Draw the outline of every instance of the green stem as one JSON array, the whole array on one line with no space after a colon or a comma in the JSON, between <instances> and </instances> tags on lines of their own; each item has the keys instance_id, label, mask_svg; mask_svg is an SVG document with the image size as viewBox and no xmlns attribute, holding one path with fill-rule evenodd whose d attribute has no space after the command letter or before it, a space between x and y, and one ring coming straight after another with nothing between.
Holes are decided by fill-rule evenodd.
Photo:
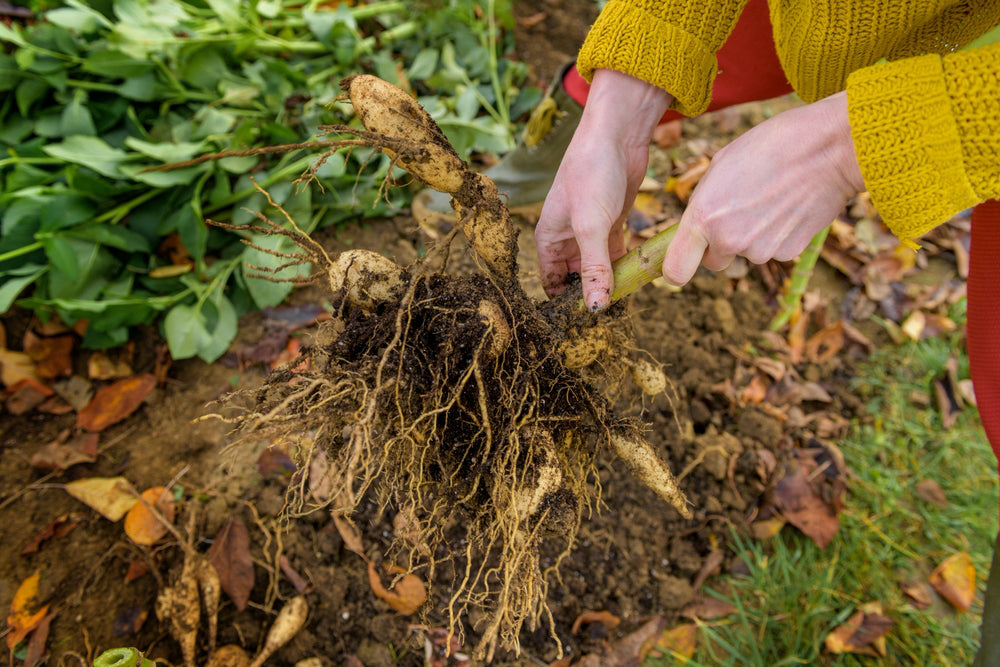
<instances>
[{"instance_id":1,"label":"green stem","mask_svg":"<svg viewBox=\"0 0 1000 667\"><path fill-rule=\"evenodd\" d=\"M494 91L498 111L505 128L509 131L510 120L508 106L504 97L499 78L497 51L497 29L495 11L495 0L489 0L487 10L489 68L491 81Z\"/></svg>"},{"instance_id":2,"label":"green stem","mask_svg":"<svg viewBox=\"0 0 1000 667\"><path fill-rule=\"evenodd\" d=\"M24 164L30 165L34 164L39 165L52 165L65 164L65 160L59 158L27 157L15 156L0 160L0 169L9 165Z\"/></svg>"},{"instance_id":3,"label":"green stem","mask_svg":"<svg viewBox=\"0 0 1000 667\"><path fill-rule=\"evenodd\" d=\"M23 255L29 254L37 250L42 249L42 242L36 242L8 252L0 254L0 263Z\"/></svg>"},{"instance_id":4,"label":"green stem","mask_svg":"<svg viewBox=\"0 0 1000 667\"><path fill-rule=\"evenodd\" d=\"M316 157L312 155L308 155L276 171L258 184L261 188L266 188L278 181L286 178L296 173L304 170ZM249 188L233 194L229 197L217 203L205 211L205 215L209 216L223 209L227 208L253 194L257 190L254 188Z\"/></svg>"},{"instance_id":5,"label":"green stem","mask_svg":"<svg viewBox=\"0 0 1000 667\"><path fill-rule=\"evenodd\" d=\"M367 53L374 49L376 42L386 44L399 39L404 39L413 35L417 32L418 26L415 22L410 21L393 27L381 33L378 37L370 36L359 41L355 48L355 53Z\"/></svg>"},{"instance_id":6,"label":"green stem","mask_svg":"<svg viewBox=\"0 0 1000 667\"><path fill-rule=\"evenodd\" d=\"M662 275L662 265L668 248L677 230L677 223L652 237L612 264L613 272L614 288L611 296L611 301L617 301L631 294ZM582 300L578 303L582 310L583 305Z\"/></svg>"},{"instance_id":7,"label":"green stem","mask_svg":"<svg viewBox=\"0 0 1000 667\"><path fill-rule=\"evenodd\" d=\"M109 220L115 225L136 207L154 197L163 191L159 189L150 189L137 197L114 208L96 217L94 222L104 222Z\"/></svg>"},{"instance_id":8,"label":"green stem","mask_svg":"<svg viewBox=\"0 0 1000 667\"><path fill-rule=\"evenodd\" d=\"M771 322L768 329L775 332L781 329L798 309L829 231L829 227L827 227L813 237L806 249L801 253L796 263L785 295L782 301L781 309Z\"/></svg>"}]
</instances>

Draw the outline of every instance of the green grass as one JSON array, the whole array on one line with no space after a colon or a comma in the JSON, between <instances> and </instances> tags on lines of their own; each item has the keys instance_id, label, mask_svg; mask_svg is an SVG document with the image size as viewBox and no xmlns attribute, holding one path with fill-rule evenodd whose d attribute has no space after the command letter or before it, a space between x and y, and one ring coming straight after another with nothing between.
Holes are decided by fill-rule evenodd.
<instances>
[{"instance_id":1,"label":"green grass","mask_svg":"<svg viewBox=\"0 0 1000 667\"><path fill-rule=\"evenodd\" d=\"M855 391L867 402L869 419L853 424L849 436L838 444L852 473L839 532L825 552L790 526L768 544L734 537L733 549L749 564L749 576L729 576L707 584L739 610L725 618L700 625L697 651L689 666L872 665L873 659L854 655L835 656L823 650L823 639L863 604L877 599L894 625L886 637L888 656L877 664L955 665L970 664L978 646L982 598L997 529L998 490L996 465L974 408L966 408L952 427L944 431L936 406L913 402L915 392L932 395L931 380L943 376L949 355L960 354L960 376L967 377L967 363L958 338L923 341L878 352L856 381ZM926 578L936 565L958 551L968 551L977 570L978 594L970 612L962 614L941 599L926 610L916 609L902 593L901 582ZM941 484L949 503L944 509L919 499L914 486L927 477ZM673 664L669 658L647 660L646 666Z\"/></svg>"}]
</instances>

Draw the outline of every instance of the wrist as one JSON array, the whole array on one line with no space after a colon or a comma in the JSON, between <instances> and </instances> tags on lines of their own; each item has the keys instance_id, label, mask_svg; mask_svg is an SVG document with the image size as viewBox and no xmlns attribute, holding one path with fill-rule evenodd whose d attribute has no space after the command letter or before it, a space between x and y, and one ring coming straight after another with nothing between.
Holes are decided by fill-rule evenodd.
<instances>
[{"instance_id":1,"label":"wrist","mask_svg":"<svg viewBox=\"0 0 1000 667\"><path fill-rule=\"evenodd\" d=\"M589 95L581 120L581 126L592 132L599 132L605 137L625 145L647 146L654 129L674 99L665 91L644 81L623 73L607 69L598 69L594 73Z\"/></svg>"},{"instance_id":2,"label":"wrist","mask_svg":"<svg viewBox=\"0 0 1000 667\"><path fill-rule=\"evenodd\" d=\"M861 172L850 126L846 92L840 92L815 103L821 106L825 115L823 126L830 128L831 132L830 150L832 158L841 176L848 186L855 192L863 192L866 188Z\"/></svg>"}]
</instances>

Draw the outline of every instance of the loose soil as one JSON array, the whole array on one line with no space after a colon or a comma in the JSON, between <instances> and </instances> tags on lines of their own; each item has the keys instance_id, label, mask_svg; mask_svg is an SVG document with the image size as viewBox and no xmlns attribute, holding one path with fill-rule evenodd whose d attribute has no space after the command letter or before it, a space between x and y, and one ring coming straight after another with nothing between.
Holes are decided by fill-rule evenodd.
<instances>
[{"instance_id":1,"label":"loose soil","mask_svg":"<svg viewBox=\"0 0 1000 667\"><path fill-rule=\"evenodd\" d=\"M323 665L344 665L351 655L366 667L423 664L426 630L447 625L446 608L454 573L448 566L439 568L422 615L403 617L371 592L366 564L346 547L326 511L285 520L281 516L292 471L260 463L267 441L227 451L230 427L217 421L194 421L219 407L213 402L233 389L260 386L267 371L261 364L238 366L191 361L173 364L169 382L157 388L133 417L102 432L100 459L46 479L28 464L32 453L74 425L74 415L0 415L0 545L0 608L7 609L19 583L34 572L42 573L40 597L56 611L49 636L50 664L74 664L115 646L136 646L153 657L181 664L179 649L153 611L158 589L179 572L184 553L170 540L151 549L137 547L113 524L70 497L59 485L85 477L125 475L139 490L177 480L197 517L193 546L205 552L227 518L235 514L249 526L256 580L246 609L238 612L225 595L219 619L219 644L238 644L252 654L260 647L278 608L296 592L279 559L309 582L309 622L293 641L274 655L271 664L290 664L315 655ZM605 451L597 459L602 502L583 520L577 543L547 594L554 625L521 634L521 656L503 652L493 664L545 665L557 658L559 642L570 656L587 653L660 613L673 617L693 599L699 578L737 565L725 545L733 529L743 532L762 506L774 473L760 475L760 449L774 452L779 462L818 431L806 418L811 407L848 418L859 408L846 389L851 361L843 352L818 365L802 363L799 372L819 383L833 399L827 404L802 403L797 419L786 420L754 403L735 399L749 346L759 344L775 304L761 272L753 267L743 275L702 273L680 293L654 284L633 297L628 310L636 345L664 367L674 387L650 399L626 381L615 398L618 412L643 419L651 443L671 465L696 512L694 520L684 520ZM593 16L578 16L554 0L517 4L519 17L547 12L544 21L518 29L526 60L543 83L580 40ZM423 253L430 239L410 216L327 231L317 237L331 255L351 247L377 249L405 266ZM355 519L369 554L383 554L393 539L395 508L381 513L373 501L364 503ZM520 220L520 272L529 295L541 299L530 220ZM64 514L78 525L67 535L45 541L36 554L18 555L39 531ZM573 623L582 612L607 610L623 621L614 631L597 624L574 634ZM152 371L158 334L150 329L139 340L135 372ZM245 316L235 350L252 344L265 333L262 314ZM691 123L691 135L723 145L727 139L710 122ZM19 340L28 320L15 312L4 319L9 341ZM323 293L308 287L292 294L292 305L322 302ZM126 572L135 560L149 565L153 572L126 584ZM743 111L732 133L744 129L764 111L757 106ZM474 611L467 620L468 648L474 644L478 617ZM669 174L668 155L656 153L653 166ZM553 563L560 549L543 549L543 566ZM545 57L536 52L543 34L553 45ZM454 252L453 270L469 266L468 258ZM725 555L720 566L708 557L719 550ZM85 357L80 354L76 371L85 376Z\"/></svg>"}]
</instances>

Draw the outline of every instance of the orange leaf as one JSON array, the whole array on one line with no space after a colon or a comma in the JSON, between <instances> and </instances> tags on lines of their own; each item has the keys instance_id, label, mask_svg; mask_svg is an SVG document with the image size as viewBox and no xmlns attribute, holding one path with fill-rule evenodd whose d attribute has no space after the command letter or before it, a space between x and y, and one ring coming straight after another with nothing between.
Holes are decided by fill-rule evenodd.
<instances>
[{"instance_id":1,"label":"orange leaf","mask_svg":"<svg viewBox=\"0 0 1000 667\"><path fill-rule=\"evenodd\" d=\"M621 623L621 619L610 612L604 610L600 611L584 611L577 617L572 626L571 633L576 635L584 624L599 623L603 625L609 630L613 630Z\"/></svg>"},{"instance_id":2,"label":"orange leaf","mask_svg":"<svg viewBox=\"0 0 1000 667\"><path fill-rule=\"evenodd\" d=\"M657 145L662 148L669 148L675 146L680 140L682 136L683 127L680 119L659 124L654 130L652 138Z\"/></svg>"},{"instance_id":3,"label":"orange leaf","mask_svg":"<svg viewBox=\"0 0 1000 667\"><path fill-rule=\"evenodd\" d=\"M804 349L807 358L814 363L824 363L838 353L844 345L844 331L840 321L824 328L812 336L806 341Z\"/></svg>"},{"instance_id":4,"label":"orange leaf","mask_svg":"<svg viewBox=\"0 0 1000 667\"><path fill-rule=\"evenodd\" d=\"M36 572L21 583L13 598L7 620L9 631L6 638L8 648L12 650L31 632L44 620L49 608L48 603L33 613L31 609L35 606L38 595L40 573Z\"/></svg>"},{"instance_id":5,"label":"orange leaf","mask_svg":"<svg viewBox=\"0 0 1000 667\"><path fill-rule=\"evenodd\" d=\"M976 573L970 555L964 551L946 558L930 575L929 581L938 593L958 609L962 611L968 611L975 595L976 585Z\"/></svg>"},{"instance_id":6,"label":"orange leaf","mask_svg":"<svg viewBox=\"0 0 1000 667\"><path fill-rule=\"evenodd\" d=\"M657 641L656 646L659 650L668 652L673 656L684 661L692 658L696 647L696 624L681 624L671 629L664 631Z\"/></svg>"},{"instance_id":7,"label":"orange leaf","mask_svg":"<svg viewBox=\"0 0 1000 667\"><path fill-rule=\"evenodd\" d=\"M892 620L882 615L881 603L876 601L862 605L856 613L824 639L824 647L833 654L853 653L867 655L874 657L882 657L886 656L885 635L893 625Z\"/></svg>"},{"instance_id":8,"label":"orange leaf","mask_svg":"<svg viewBox=\"0 0 1000 667\"><path fill-rule=\"evenodd\" d=\"M392 608L404 615L412 615L426 601L427 595L422 581L415 575L406 573L404 569L391 565L383 566L389 575L404 575L393 584L391 589L386 589L383 585L373 562L369 560L368 567L369 582L376 596L388 603Z\"/></svg>"},{"instance_id":9,"label":"orange leaf","mask_svg":"<svg viewBox=\"0 0 1000 667\"><path fill-rule=\"evenodd\" d=\"M124 526L124 531L136 544L147 546L154 544L168 533L168 529L143 502L136 502L125 517ZM167 521L172 522L175 515L175 507L172 494L164 487L153 487L143 492L140 497L156 509Z\"/></svg>"},{"instance_id":10,"label":"orange leaf","mask_svg":"<svg viewBox=\"0 0 1000 667\"><path fill-rule=\"evenodd\" d=\"M156 377L151 374L143 374L129 378L120 380L98 391L90 402L78 414L77 427L90 431L100 431L124 419L135 411L156 385Z\"/></svg>"},{"instance_id":11,"label":"orange leaf","mask_svg":"<svg viewBox=\"0 0 1000 667\"><path fill-rule=\"evenodd\" d=\"M74 337L70 335L51 337L40 337L29 331L24 337L24 350L36 364L35 373L42 378L53 378L72 375L73 367L71 354L74 343Z\"/></svg>"},{"instance_id":12,"label":"orange leaf","mask_svg":"<svg viewBox=\"0 0 1000 667\"><path fill-rule=\"evenodd\" d=\"M66 491L75 498L84 503L113 522L122 518L137 502L135 492L126 478L122 477L103 478L99 477L93 477L68 482L65 486Z\"/></svg>"}]
</instances>

